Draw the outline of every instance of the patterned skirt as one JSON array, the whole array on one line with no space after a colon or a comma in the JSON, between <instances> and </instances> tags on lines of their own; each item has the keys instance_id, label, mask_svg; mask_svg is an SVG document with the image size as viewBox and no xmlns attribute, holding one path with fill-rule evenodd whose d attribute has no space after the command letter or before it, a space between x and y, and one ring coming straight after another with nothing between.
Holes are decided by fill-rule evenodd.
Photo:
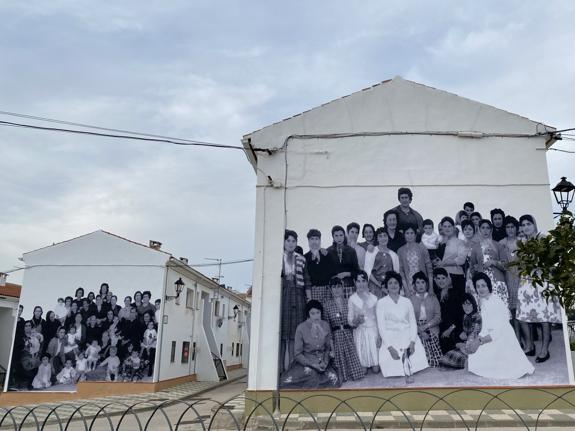
<instances>
[{"instance_id":1,"label":"patterned skirt","mask_svg":"<svg viewBox=\"0 0 575 431\"><path fill-rule=\"evenodd\" d=\"M316 300L323 304L327 298L326 299L328 292L329 286L325 285L323 286L311 286L311 298L312 300Z\"/></svg>"},{"instance_id":2,"label":"patterned skirt","mask_svg":"<svg viewBox=\"0 0 575 431\"><path fill-rule=\"evenodd\" d=\"M305 291L303 288L297 287L295 280L291 279L282 278L282 292L281 315L281 341L287 341L294 340L297 326L305 320L305 306L306 302L305 297Z\"/></svg>"},{"instance_id":3,"label":"patterned skirt","mask_svg":"<svg viewBox=\"0 0 575 431\"><path fill-rule=\"evenodd\" d=\"M421 338L422 343L424 347L429 366L432 367L438 367L440 364L440 360L442 356L441 348L438 336L434 334L427 334L427 339Z\"/></svg>"},{"instance_id":4,"label":"patterned skirt","mask_svg":"<svg viewBox=\"0 0 575 431\"><path fill-rule=\"evenodd\" d=\"M560 303L555 299L549 298L548 302L543 295L543 288L539 286L534 287L528 279L522 278L520 284L518 291L518 304L516 318L521 321L531 323L562 323Z\"/></svg>"},{"instance_id":5,"label":"patterned skirt","mask_svg":"<svg viewBox=\"0 0 575 431\"><path fill-rule=\"evenodd\" d=\"M358 380L364 377L365 373L364 368L361 366L354 342L353 333L351 329L338 329L333 332L333 339L335 358L335 367L340 382L344 382L350 380Z\"/></svg>"},{"instance_id":6,"label":"patterned skirt","mask_svg":"<svg viewBox=\"0 0 575 431\"><path fill-rule=\"evenodd\" d=\"M440 358L440 365L453 368L461 369L465 368L465 365L467 361L468 355L467 353L457 348L448 352Z\"/></svg>"},{"instance_id":7,"label":"patterned skirt","mask_svg":"<svg viewBox=\"0 0 575 431\"><path fill-rule=\"evenodd\" d=\"M311 389L328 388L335 388L340 386L340 382L336 373L333 367L329 366L324 372L320 372L310 367L304 366L294 361L288 370L283 373L280 378L280 388L287 389L302 389L307 388Z\"/></svg>"}]
</instances>

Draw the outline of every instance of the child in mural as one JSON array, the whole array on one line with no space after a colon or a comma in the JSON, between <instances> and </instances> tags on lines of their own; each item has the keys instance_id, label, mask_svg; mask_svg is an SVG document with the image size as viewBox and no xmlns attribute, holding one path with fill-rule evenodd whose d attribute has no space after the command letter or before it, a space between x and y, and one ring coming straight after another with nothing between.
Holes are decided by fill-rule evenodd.
<instances>
[{"instance_id":1,"label":"child in mural","mask_svg":"<svg viewBox=\"0 0 575 431\"><path fill-rule=\"evenodd\" d=\"M73 363L71 359L66 359L64 368L57 374L56 379L59 384L72 384L76 383L77 378L77 374L75 368L73 367Z\"/></svg>"},{"instance_id":2,"label":"child in mural","mask_svg":"<svg viewBox=\"0 0 575 431\"><path fill-rule=\"evenodd\" d=\"M94 370L96 366L96 364L99 358L99 353L101 349L100 344L99 346L98 340L94 339L91 343L86 349L86 352L88 361L87 365L89 370Z\"/></svg>"},{"instance_id":3,"label":"child in mural","mask_svg":"<svg viewBox=\"0 0 575 431\"><path fill-rule=\"evenodd\" d=\"M71 326L68 331L66 338L66 345L64 348L64 353L67 354L72 353L75 355L79 354L78 353L78 338L76 332L76 328L75 326Z\"/></svg>"},{"instance_id":4,"label":"child in mural","mask_svg":"<svg viewBox=\"0 0 575 431\"><path fill-rule=\"evenodd\" d=\"M120 364L120 359L117 355L117 347L110 347L110 355L103 361L100 364L101 367L106 367L106 381L119 381L119 373L121 362Z\"/></svg>"},{"instance_id":5,"label":"child in mural","mask_svg":"<svg viewBox=\"0 0 575 431\"><path fill-rule=\"evenodd\" d=\"M142 357L146 360L149 365L148 372L148 376L151 376L153 371L153 365L155 358L157 343L157 330L155 329L155 325L153 321L149 321L148 326L144 333L143 340L141 344L142 350Z\"/></svg>"},{"instance_id":6,"label":"child in mural","mask_svg":"<svg viewBox=\"0 0 575 431\"><path fill-rule=\"evenodd\" d=\"M440 360L442 366L454 368L465 368L467 364L468 355L474 351L477 346L476 340L481 330L481 318L475 298L471 293L465 293L463 297L462 307L464 314L462 327L463 329L458 336L460 340L456 345L454 349L445 353Z\"/></svg>"},{"instance_id":7,"label":"child in mural","mask_svg":"<svg viewBox=\"0 0 575 431\"><path fill-rule=\"evenodd\" d=\"M65 302L64 298L58 298L57 303L53 311L54 311L56 318L62 322L62 319L66 320L65 319L67 315L68 309L65 304Z\"/></svg>"},{"instance_id":8,"label":"child in mural","mask_svg":"<svg viewBox=\"0 0 575 431\"><path fill-rule=\"evenodd\" d=\"M431 260L433 260L437 257L436 253L440 242L440 238L438 234L434 232L434 225L432 220L428 219L423 221L423 233L421 237L421 242L425 247L428 251Z\"/></svg>"},{"instance_id":9,"label":"child in mural","mask_svg":"<svg viewBox=\"0 0 575 431\"><path fill-rule=\"evenodd\" d=\"M32 382L32 387L35 389L43 389L48 388L52 386L51 378L52 372L52 367L50 361L50 356L51 355L47 354L42 355L41 363L38 368L38 371Z\"/></svg>"},{"instance_id":10,"label":"child in mural","mask_svg":"<svg viewBox=\"0 0 575 431\"><path fill-rule=\"evenodd\" d=\"M142 379L142 361L137 350L133 349L130 355L124 362L124 381L138 381Z\"/></svg>"},{"instance_id":11,"label":"child in mural","mask_svg":"<svg viewBox=\"0 0 575 431\"><path fill-rule=\"evenodd\" d=\"M79 352L79 353L76 359L76 364L77 382L80 381L85 381L86 379L86 374L88 371L88 355L85 351L83 352Z\"/></svg>"}]
</instances>

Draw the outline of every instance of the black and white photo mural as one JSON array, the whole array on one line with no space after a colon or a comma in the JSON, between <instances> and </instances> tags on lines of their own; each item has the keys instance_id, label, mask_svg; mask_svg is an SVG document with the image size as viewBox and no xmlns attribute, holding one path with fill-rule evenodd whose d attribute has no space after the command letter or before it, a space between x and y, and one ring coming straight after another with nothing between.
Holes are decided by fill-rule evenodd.
<instances>
[{"instance_id":1,"label":"black and white photo mural","mask_svg":"<svg viewBox=\"0 0 575 431\"><path fill-rule=\"evenodd\" d=\"M85 381L128 382L151 381L154 373L158 333L158 321L161 302L158 292L130 290L126 287L103 281L95 285L66 290L62 288L46 289L41 292L26 292L21 299L19 314L16 326L8 384L8 390L25 391L75 391L77 383Z\"/></svg>"},{"instance_id":2,"label":"black and white photo mural","mask_svg":"<svg viewBox=\"0 0 575 431\"><path fill-rule=\"evenodd\" d=\"M283 238L283 258L281 274L281 304L278 379L280 389L365 388L450 386L515 386L570 384L569 350L564 332L563 311L556 300L545 300L541 288L533 286L528 278L521 278L510 264L515 260L518 242L544 234L529 210L509 213L503 201L495 208L478 200L456 202L457 212L437 217L443 202L438 201L432 212L436 218L426 217L426 208L414 207L414 193L409 187L397 187L397 202L371 202L380 209L380 219L365 220L360 207L355 208L355 215L331 225L310 224L302 230L304 213L297 214L299 230L286 229Z\"/></svg>"}]
</instances>

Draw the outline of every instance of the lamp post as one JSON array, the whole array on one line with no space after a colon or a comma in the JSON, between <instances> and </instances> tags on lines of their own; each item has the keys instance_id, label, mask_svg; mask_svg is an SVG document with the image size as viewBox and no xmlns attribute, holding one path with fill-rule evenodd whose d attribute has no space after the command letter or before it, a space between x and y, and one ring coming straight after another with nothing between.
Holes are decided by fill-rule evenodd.
<instances>
[{"instance_id":1,"label":"lamp post","mask_svg":"<svg viewBox=\"0 0 575 431\"><path fill-rule=\"evenodd\" d=\"M575 193L575 187L572 183L568 181L566 177L561 177L561 181L552 189L555 199L557 203L561 208L563 212L557 213L553 214L557 216L565 215L569 213L568 208L573 200Z\"/></svg>"}]
</instances>

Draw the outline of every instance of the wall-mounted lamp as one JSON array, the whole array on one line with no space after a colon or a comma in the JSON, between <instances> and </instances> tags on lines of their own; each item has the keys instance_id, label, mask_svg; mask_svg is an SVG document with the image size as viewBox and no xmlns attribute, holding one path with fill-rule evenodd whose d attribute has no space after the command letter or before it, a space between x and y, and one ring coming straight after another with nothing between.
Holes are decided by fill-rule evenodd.
<instances>
[{"instance_id":1,"label":"wall-mounted lamp","mask_svg":"<svg viewBox=\"0 0 575 431\"><path fill-rule=\"evenodd\" d=\"M553 214L558 215L567 214L569 205L572 203L575 193L575 186L571 182L567 181L566 177L562 177L561 180L552 190L557 203L561 207L562 211L561 213L555 213Z\"/></svg>"},{"instance_id":2,"label":"wall-mounted lamp","mask_svg":"<svg viewBox=\"0 0 575 431\"><path fill-rule=\"evenodd\" d=\"M235 305L233 308L233 316L228 316L228 319L234 319L234 321L237 317L239 312L239 308L238 305Z\"/></svg>"},{"instance_id":3,"label":"wall-mounted lamp","mask_svg":"<svg viewBox=\"0 0 575 431\"><path fill-rule=\"evenodd\" d=\"M185 285L185 284L181 278L181 277L174 283L175 287L176 295L174 296L165 295L165 300L168 301L172 299L178 299Z\"/></svg>"}]
</instances>

